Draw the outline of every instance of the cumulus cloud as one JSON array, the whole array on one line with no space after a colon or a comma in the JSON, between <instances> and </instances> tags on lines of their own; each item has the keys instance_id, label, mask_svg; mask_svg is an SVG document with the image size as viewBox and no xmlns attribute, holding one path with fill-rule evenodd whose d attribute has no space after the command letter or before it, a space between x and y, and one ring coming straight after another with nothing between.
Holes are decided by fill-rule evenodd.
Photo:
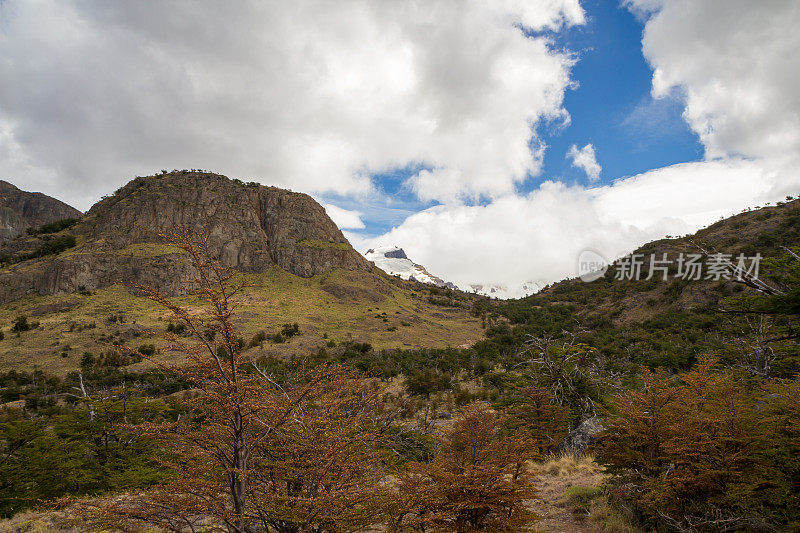
<instances>
[{"instance_id":1,"label":"cumulus cloud","mask_svg":"<svg viewBox=\"0 0 800 533\"><path fill-rule=\"evenodd\" d=\"M595 182L599 179L601 171L601 166L597 163L594 146L590 143L579 150L574 143L568 150L566 157L572 161L571 165L584 171L591 182Z\"/></svg>"},{"instance_id":2,"label":"cumulus cloud","mask_svg":"<svg viewBox=\"0 0 800 533\"><path fill-rule=\"evenodd\" d=\"M578 0L393 2L389 1L197 3L104 2L97 0L0 1L0 176L30 190L42 190L83 208L133 176L164 168L203 168L316 194L336 193L336 198L375 198L371 174L409 168L421 169L405 184L423 202L443 203L411 216L378 241L399 244L434 273L459 283L542 283L574 274L576 253L587 247L614 256L660 235L688 232L748 205L797 193L800 138L800 6L791 0L704 2L688 0L626 0L645 24L642 50L654 70L652 96L677 96L684 107L683 117L705 145L705 160L653 170L603 187L568 186L548 181L527 196L514 192L529 175L538 175L546 147L536 127L546 121L570 121L562 102L575 56L554 46L546 33L585 22ZM341 228L361 230L370 208L336 201L353 209L325 206ZM600 173L592 145L574 147L573 162L592 178ZM359 245L368 243L350 231Z\"/></svg>"},{"instance_id":3,"label":"cumulus cloud","mask_svg":"<svg viewBox=\"0 0 800 533\"><path fill-rule=\"evenodd\" d=\"M797 194L800 186L800 81L800 33L794 30L800 23L800 3L789 0L756 3L740 0L721 2L698 2L691 0L628 0L627 5L644 21L643 52L653 68L653 98L682 97L684 119L699 136L705 148L704 160L652 170L599 188L569 187L548 181L527 196L509 196L482 206L438 206L411 217L379 241L397 242L432 272L461 284L492 282L515 287L528 280L541 284L576 274L576 262L579 251L591 247L611 258L664 235L687 233L747 207L782 198L783 194ZM570 150L576 164L582 151L575 147Z\"/></svg>"},{"instance_id":4,"label":"cumulus cloud","mask_svg":"<svg viewBox=\"0 0 800 533\"><path fill-rule=\"evenodd\" d=\"M366 227L361 217L364 215L360 212L355 210L349 210L330 204L324 204L323 206L327 214L340 229L362 229Z\"/></svg>"},{"instance_id":5,"label":"cumulus cloud","mask_svg":"<svg viewBox=\"0 0 800 533\"><path fill-rule=\"evenodd\" d=\"M643 53L654 69L652 92L655 97L662 97L677 89L685 96L684 118L705 145L707 159L738 157L760 158L773 164L783 164L790 160L796 163L800 149L800 78L800 34L795 30L800 22L800 4L792 0L774 0L758 3L745 0L731 0L723 2L698 2L691 0L627 0L628 6L646 20L643 42Z\"/></svg>"},{"instance_id":6,"label":"cumulus cloud","mask_svg":"<svg viewBox=\"0 0 800 533\"><path fill-rule=\"evenodd\" d=\"M23 187L46 191L82 208L135 175L165 168L203 168L309 192L361 195L371 191L370 174L413 165L426 169L412 183L421 198L441 200L508 194L527 175L538 171L542 154L535 127L541 120L565 120L562 99L574 58L555 49L542 32L584 22L584 14L577 0L428 2L182 2L170 3L39 0L34 2L7 0L0 7L0 175Z\"/></svg>"}]
</instances>

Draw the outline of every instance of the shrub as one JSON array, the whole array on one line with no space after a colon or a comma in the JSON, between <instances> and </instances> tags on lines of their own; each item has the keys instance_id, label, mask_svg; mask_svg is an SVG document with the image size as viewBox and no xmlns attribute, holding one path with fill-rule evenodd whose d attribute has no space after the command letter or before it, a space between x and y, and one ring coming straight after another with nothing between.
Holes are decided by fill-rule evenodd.
<instances>
[{"instance_id":1,"label":"shrub","mask_svg":"<svg viewBox=\"0 0 800 533\"><path fill-rule=\"evenodd\" d=\"M33 235L42 234L50 234L59 232L77 223L80 220L76 218L66 218L45 224L36 229L29 229L28 233Z\"/></svg>"},{"instance_id":2,"label":"shrub","mask_svg":"<svg viewBox=\"0 0 800 533\"><path fill-rule=\"evenodd\" d=\"M28 319L26 315L19 315L14 321L10 331L18 333L28 331L35 327L32 323L28 322Z\"/></svg>"},{"instance_id":3,"label":"shrub","mask_svg":"<svg viewBox=\"0 0 800 533\"><path fill-rule=\"evenodd\" d=\"M575 485L568 488L564 494L563 499L572 509L573 515L577 518L582 518L589 514L593 501L601 495L601 489L597 487Z\"/></svg>"},{"instance_id":4,"label":"shrub","mask_svg":"<svg viewBox=\"0 0 800 533\"><path fill-rule=\"evenodd\" d=\"M267 340L267 333L264 331L259 331L253 336L248 344L248 347L251 348L259 346L265 341Z\"/></svg>"},{"instance_id":5,"label":"shrub","mask_svg":"<svg viewBox=\"0 0 800 533\"><path fill-rule=\"evenodd\" d=\"M515 387L508 396L507 405L507 431L526 436L539 454L543 455L554 450L567 434L567 412L565 408L557 403L554 397L548 390L529 386L527 387Z\"/></svg>"},{"instance_id":6,"label":"shrub","mask_svg":"<svg viewBox=\"0 0 800 533\"><path fill-rule=\"evenodd\" d=\"M152 344L144 344L138 347L138 352L146 356L151 356L155 354L156 350L155 346Z\"/></svg>"},{"instance_id":7,"label":"shrub","mask_svg":"<svg viewBox=\"0 0 800 533\"><path fill-rule=\"evenodd\" d=\"M283 325L280 334L288 339L294 336L299 334L299 326L296 322L292 324L287 323Z\"/></svg>"},{"instance_id":8,"label":"shrub","mask_svg":"<svg viewBox=\"0 0 800 533\"><path fill-rule=\"evenodd\" d=\"M167 333L173 333L177 335L183 334L186 330L186 325L183 323L174 324L173 322L169 322L166 329Z\"/></svg>"},{"instance_id":9,"label":"shrub","mask_svg":"<svg viewBox=\"0 0 800 533\"><path fill-rule=\"evenodd\" d=\"M451 378L449 374L441 373L431 369L428 368L409 373L406 377L405 387L410 394L423 395L428 398L433 393L448 389L451 385Z\"/></svg>"},{"instance_id":10,"label":"shrub","mask_svg":"<svg viewBox=\"0 0 800 533\"><path fill-rule=\"evenodd\" d=\"M35 251L26 254L21 258L24 260L42 257L49 255L55 255L75 246L76 246L76 238L72 235L63 235L43 242Z\"/></svg>"},{"instance_id":11,"label":"shrub","mask_svg":"<svg viewBox=\"0 0 800 533\"><path fill-rule=\"evenodd\" d=\"M525 500L533 498L535 494L532 475L522 466L529 457L520 452L520 443L512 436L504 436L500 429L502 425L501 417L483 404L472 404L439 441L441 452L431 463L411 463L406 471L398 475L398 515L392 523L400 530L439 531L520 531L531 525L537 516L524 505Z\"/></svg>"},{"instance_id":12,"label":"shrub","mask_svg":"<svg viewBox=\"0 0 800 533\"><path fill-rule=\"evenodd\" d=\"M800 390L799 381L749 386L746 378L736 371L715 369L715 359L706 358L676 381L666 373L643 370L643 388L619 394L614 403L617 416L607 421L608 429L599 440L599 457L612 475L610 495L635 510L649 527L680 529L718 529L723 522L732 530L783 529L800 515L800 495L791 489L800 477L800 410L795 402Z\"/></svg>"},{"instance_id":13,"label":"shrub","mask_svg":"<svg viewBox=\"0 0 800 533\"><path fill-rule=\"evenodd\" d=\"M477 399L477 395L474 395L469 392L469 390L461 388L456 384L454 384L452 389L453 391L453 400L455 404L460 407L464 406L472 402Z\"/></svg>"},{"instance_id":14,"label":"shrub","mask_svg":"<svg viewBox=\"0 0 800 533\"><path fill-rule=\"evenodd\" d=\"M87 368L91 367L95 365L95 355L90 352L85 352L82 357L80 363L81 368Z\"/></svg>"}]
</instances>

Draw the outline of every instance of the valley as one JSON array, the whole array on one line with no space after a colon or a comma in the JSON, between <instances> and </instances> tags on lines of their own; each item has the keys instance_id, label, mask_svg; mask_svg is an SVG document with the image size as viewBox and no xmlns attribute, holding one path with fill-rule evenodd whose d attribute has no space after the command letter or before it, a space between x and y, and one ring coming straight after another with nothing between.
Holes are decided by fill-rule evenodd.
<instances>
[{"instance_id":1,"label":"valley","mask_svg":"<svg viewBox=\"0 0 800 533\"><path fill-rule=\"evenodd\" d=\"M215 483L217 474L203 466L218 455L206 451L230 445L222 433L185 425L187 420L211 419L246 442L279 432L270 443L284 484L301 475L298 493L275 487L256 493L259 512L274 513L277 526L308 523L299 510L310 506L361 531L399 520L403 531L432 525L450 532L464 502L449 491L452 484L489 483L505 514L484 510L480 529L494 529L504 515L514 527L533 526L543 531L643 531L666 524L711 520L711 510L722 504L742 524L787 524L798 498L790 491L797 469L781 470L797 448L795 396L800 359L796 327L800 201L792 199L724 219L692 235L655 241L616 261L596 280L567 279L521 299L499 300L453 288L390 248L370 252L389 274L359 256L317 203L305 196L195 171L178 171L134 180L78 218L59 220L60 210L2 245L0 328L0 472L12 482L0 486L0 510L9 529L66 531L149 524L160 530L184 531L161 517L162 505L193 527L225 518L194 495L193 482ZM743 279L731 265L719 275L685 279L674 260L652 277L647 259L695 255L707 262L722 252L729 257L758 255L761 271ZM719 479L712 466L728 456L715 443L726 441L741 458L732 478ZM336 450L352 446L354 460L379 461L346 482L340 476L354 467ZM657 424L666 444L648 449L647 424ZM721 492L697 493L682 487L711 478ZM642 257L642 277L619 274L633 257ZM250 430L230 423L230 412L255 417ZM320 498L314 478L329 475L330 499ZM773 423L743 437L758 421L763 403ZM676 477L662 480L659 471L676 461L683 465ZM715 437L687 444L681 438L699 429ZM752 478L771 488L764 493L740 484ZM676 490L671 500L647 500L640 492L657 495ZM647 415L651 402L662 402L663 418ZM751 491L742 505L727 500L739 490ZM250 475L261 477L276 467L256 464ZM476 456L463 456L464 441L483 450ZM324 461L334 461L342 471L317 472ZM67 465L56 480L49 475L55 464ZM660 501L680 502L681 511L661 507ZM698 460L694 464L682 455L687 446ZM285 408L295 419L273 418ZM766 470L750 469L757 459Z\"/></svg>"}]
</instances>

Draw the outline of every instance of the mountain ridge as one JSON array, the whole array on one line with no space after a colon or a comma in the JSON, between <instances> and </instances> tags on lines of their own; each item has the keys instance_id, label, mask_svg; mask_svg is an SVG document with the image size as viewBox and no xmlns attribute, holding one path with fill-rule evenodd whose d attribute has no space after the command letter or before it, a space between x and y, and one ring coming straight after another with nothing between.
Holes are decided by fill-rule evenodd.
<instances>
[{"instance_id":1,"label":"mountain ridge","mask_svg":"<svg viewBox=\"0 0 800 533\"><path fill-rule=\"evenodd\" d=\"M483 284L473 283L466 286L459 286L452 282L443 279L431 273L426 267L411 260L400 246L394 245L390 246L382 246L368 249L364 254L365 258L374 263L377 267L391 276L395 276L405 280L418 282L433 285L440 288L451 289L478 295L501 299L510 299L522 297L529 295L539 288L535 283L531 282L522 283L510 289L503 285L487 283Z\"/></svg>"},{"instance_id":2,"label":"mountain ridge","mask_svg":"<svg viewBox=\"0 0 800 533\"><path fill-rule=\"evenodd\" d=\"M27 230L63 219L81 217L83 213L64 202L41 193L24 191L7 181L0 180L0 244L24 234Z\"/></svg>"},{"instance_id":3,"label":"mountain ridge","mask_svg":"<svg viewBox=\"0 0 800 533\"><path fill-rule=\"evenodd\" d=\"M188 264L178 250L165 247L162 235L178 230L188 230L207 237L210 249L218 252L222 265L244 272L265 272L272 264L301 277L323 274L335 269L369 271L373 267L354 250L320 205L308 195L254 183L246 184L215 173L178 171L160 175L136 178L98 202L72 227L54 237L74 237L75 245L65 252L52 256L14 261L33 256L52 239L50 235L17 240L8 245L6 253L12 258L11 265L0 271L0 302L8 302L31 293L45 295L99 289L120 281L130 284L148 284L168 292L175 292L190 275Z\"/></svg>"},{"instance_id":4,"label":"mountain ridge","mask_svg":"<svg viewBox=\"0 0 800 533\"><path fill-rule=\"evenodd\" d=\"M444 280L430 273L425 267L410 260L403 249L397 246L388 246L384 247L371 248L365 252L364 257L390 276L396 276L406 280L429 284L442 288L458 289L453 283L444 281Z\"/></svg>"}]
</instances>

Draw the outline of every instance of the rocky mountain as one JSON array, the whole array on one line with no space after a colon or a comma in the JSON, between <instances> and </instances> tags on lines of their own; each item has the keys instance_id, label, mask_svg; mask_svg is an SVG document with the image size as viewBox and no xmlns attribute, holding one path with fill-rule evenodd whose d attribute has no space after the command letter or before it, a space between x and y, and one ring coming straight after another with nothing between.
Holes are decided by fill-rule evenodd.
<instances>
[{"instance_id":1,"label":"rocky mountain","mask_svg":"<svg viewBox=\"0 0 800 533\"><path fill-rule=\"evenodd\" d=\"M173 356L158 332L169 330L171 314L127 288L136 283L152 285L177 296L185 280L195 277L184 255L158 235L183 227L207 234L212 254L218 251L223 263L243 273L247 287L237 295L236 325L245 339L249 356L278 358L322 353L332 345L348 346L352 343L376 349L440 348L469 345L484 337L481 322L470 307L479 297L455 292L446 298L434 294L438 289L388 276L354 250L320 205L307 195L201 172L184 171L137 178L93 206L81 219L65 228L57 224L41 233L21 235L0 247L0 334L0 370L46 368L49 373L63 375L79 368L85 353L104 354L112 343L136 351L144 344L152 344L167 357ZM9 335L10 328L21 315L37 325L22 335ZM276 341L274 337L285 324L297 324L299 334ZM183 299L180 304L201 312L192 299ZM127 368L147 368L144 361Z\"/></svg>"},{"instance_id":2,"label":"rocky mountain","mask_svg":"<svg viewBox=\"0 0 800 533\"><path fill-rule=\"evenodd\" d=\"M29 229L60 220L70 218L76 218L83 216L81 212L65 203L41 193L23 191L10 183L0 180L0 243L13 239L23 234Z\"/></svg>"},{"instance_id":3,"label":"rocky mountain","mask_svg":"<svg viewBox=\"0 0 800 533\"><path fill-rule=\"evenodd\" d=\"M294 275L308 277L337 269L369 271L373 266L354 250L320 205L307 195L253 183L247 184L212 173L182 171L135 179L98 203L75 225L57 234L15 239L3 248L8 266L0 271L0 304L31 294L56 294L98 289L118 282L151 284L168 292L176 290L190 275L186 261L178 250L165 245L160 234L183 228L207 234L210 249L218 251L223 265L245 272L264 272L273 264ZM30 206L23 214L37 211ZM67 209L60 214L75 214Z\"/></svg>"},{"instance_id":4,"label":"rocky mountain","mask_svg":"<svg viewBox=\"0 0 800 533\"><path fill-rule=\"evenodd\" d=\"M426 268L410 260L403 249L396 246L389 246L366 250L365 255L366 259L372 262L379 268L388 274L393 276L397 276L405 280L415 281L434 285L438 287L455 289L457 288L453 283L447 282L436 276L428 272Z\"/></svg>"}]
</instances>

